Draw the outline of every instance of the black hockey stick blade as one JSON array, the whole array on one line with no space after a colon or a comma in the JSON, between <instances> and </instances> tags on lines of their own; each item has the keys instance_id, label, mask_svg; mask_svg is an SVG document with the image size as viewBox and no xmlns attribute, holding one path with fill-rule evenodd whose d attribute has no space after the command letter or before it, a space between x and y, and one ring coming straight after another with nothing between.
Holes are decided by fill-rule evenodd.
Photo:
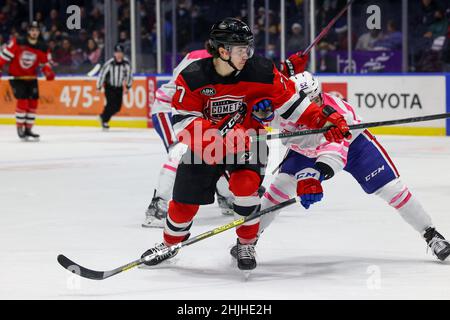
<instances>
[{"instance_id":1,"label":"black hockey stick blade","mask_svg":"<svg viewBox=\"0 0 450 320\"><path fill-rule=\"evenodd\" d=\"M61 266L68 270L69 271L78 275L82 277L94 280L100 280L104 279L105 272L88 269L74 262L65 256L61 254L57 256L57 260Z\"/></svg>"},{"instance_id":2,"label":"black hockey stick blade","mask_svg":"<svg viewBox=\"0 0 450 320\"><path fill-rule=\"evenodd\" d=\"M108 271L98 271L86 268L74 262L65 256L61 254L57 257L58 263L64 268L73 273L84 278L95 280L103 280L119 273L126 271L139 265L144 263L145 259L139 259L127 264L112 270Z\"/></svg>"}]
</instances>

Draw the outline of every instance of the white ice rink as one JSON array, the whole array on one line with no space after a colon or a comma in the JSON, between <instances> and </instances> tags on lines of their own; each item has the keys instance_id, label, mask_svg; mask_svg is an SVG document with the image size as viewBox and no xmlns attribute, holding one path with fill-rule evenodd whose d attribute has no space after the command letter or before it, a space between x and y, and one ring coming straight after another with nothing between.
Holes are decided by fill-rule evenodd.
<instances>
[{"instance_id":1,"label":"white ice rink","mask_svg":"<svg viewBox=\"0 0 450 320\"><path fill-rule=\"evenodd\" d=\"M154 130L113 129L105 133L96 128L39 127L35 130L43 135L40 143L24 143L17 140L14 126L0 126L0 298L63 299L356 299L426 298L450 299L450 262L440 263L428 252L423 239L380 199L366 195L348 173L342 173L324 184L325 198L306 213L298 204L285 210L263 236L257 246L258 266L247 281L232 263L228 252L231 244L235 242L235 232L231 230L183 249L175 259L152 270L134 269L103 281L81 279L63 269L55 259L60 252L88 268L108 270L138 258L145 250L162 239L162 231L158 229L142 229L144 212L151 199L160 166L165 159L165 151ZM430 213L438 230L450 238L450 139L442 137L394 137L380 136L379 140L391 154L404 180ZM201 208L192 229L194 235L226 223L231 219L221 215L216 205ZM268 175L265 185L273 178Z\"/></svg>"}]
</instances>

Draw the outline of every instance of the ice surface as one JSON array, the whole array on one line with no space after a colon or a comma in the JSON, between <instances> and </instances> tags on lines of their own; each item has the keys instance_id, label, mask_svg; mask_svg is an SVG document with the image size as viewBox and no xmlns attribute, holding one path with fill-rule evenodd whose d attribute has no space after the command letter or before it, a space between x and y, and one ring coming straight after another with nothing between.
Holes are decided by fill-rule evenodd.
<instances>
[{"instance_id":1,"label":"ice surface","mask_svg":"<svg viewBox=\"0 0 450 320\"><path fill-rule=\"evenodd\" d=\"M161 229L145 229L140 226L144 218L144 212L152 196L160 166L165 159L165 151L154 130L111 129L108 133L95 128L39 127L35 130L43 135L40 143L25 143L17 140L14 126L0 126L0 298L65 299L338 299L428 298L450 299L450 262L440 263L426 251L425 241L380 199L366 195L348 174L342 173L324 184L325 196L323 201L307 212L296 205L285 210L261 238L257 248L259 265L247 281L232 263L228 252L236 237L232 230L183 249L175 259L152 270L134 269L103 281L81 279L69 273L57 264L56 257L61 253L90 269L109 270L135 259L150 246L161 241ZM439 231L450 238L450 215L448 205L450 198L450 139L442 137L393 137L381 136L380 140L397 164L404 180L430 213ZM222 216L216 204L201 208L192 229L194 235L226 223L231 218ZM268 176L264 184L269 184L272 177Z\"/></svg>"}]
</instances>

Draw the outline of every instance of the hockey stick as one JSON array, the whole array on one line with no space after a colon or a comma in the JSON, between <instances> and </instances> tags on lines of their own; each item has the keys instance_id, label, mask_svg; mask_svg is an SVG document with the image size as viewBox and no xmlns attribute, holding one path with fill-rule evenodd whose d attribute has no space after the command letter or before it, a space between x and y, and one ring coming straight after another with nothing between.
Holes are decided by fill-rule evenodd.
<instances>
[{"instance_id":1,"label":"hockey stick","mask_svg":"<svg viewBox=\"0 0 450 320\"><path fill-rule=\"evenodd\" d=\"M347 3L344 7L329 23L320 33L307 48L303 51L302 56L307 55L310 51L322 38L326 36L331 28L342 15L346 12L348 8L354 1L355 0L351 0L347 2Z\"/></svg>"},{"instance_id":2,"label":"hockey stick","mask_svg":"<svg viewBox=\"0 0 450 320\"><path fill-rule=\"evenodd\" d=\"M132 262L109 271L97 271L86 268L74 262L62 254L58 255L57 260L61 266L73 273L74 273L84 278L95 280L103 280L138 266L153 259L158 255L162 255L178 250L183 247L188 246L200 241L216 235L225 231L239 226L249 221L257 218L263 215L286 207L298 201L297 197L296 197L283 202L255 213L247 217L239 219L218 227L212 230L208 231L158 252L136 260Z\"/></svg>"},{"instance_id":3,"label":"hockey stick","mask_svg":"<svg viewBox=\"0 0 450 320\"><path fill-rule=\"evenodd\" d=\"M373 122L357 124L353 125L349 125L350 130L364 129L367 128L385 126L409 123L428 121L441 119L450 118L450 112L446 113L424 116L407 118L392 120ZM317 129L312 129L294 132L281 133L262 136L255 136L251 137L251 141L261 141L287 138L307 135L318 134L326 132L330 128L328 127Z\"/></svg>"},{"instance_id":4,"label":"hockey stick","mask_svg":"<svg viewBox=\"0 0 450 320\"><path fill-rule=\"evenodd\" d=\"M98 62L87 74L87 76L91 77L96 75L101 68L101 66Z\"/></svg>"}]
</instances>

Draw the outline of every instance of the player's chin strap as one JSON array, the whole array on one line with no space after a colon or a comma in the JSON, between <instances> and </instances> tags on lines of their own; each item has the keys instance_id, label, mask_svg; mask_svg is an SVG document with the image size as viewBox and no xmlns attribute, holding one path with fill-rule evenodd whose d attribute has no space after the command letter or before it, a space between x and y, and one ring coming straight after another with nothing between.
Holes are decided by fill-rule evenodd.
<instances>
[{"instance_id":1,"label":"player's chin strap","mask_svg":"<svg viewBox=\"0 0 450 320\"><path fill-rule=\"evenodd\" d=\"M226 62L237 72L241 71L238 69L237 68L232 62L231 60L231 56L228 60L226 60L219 55L219 57L222 61Z\"/></svg>"}]
</instances>

